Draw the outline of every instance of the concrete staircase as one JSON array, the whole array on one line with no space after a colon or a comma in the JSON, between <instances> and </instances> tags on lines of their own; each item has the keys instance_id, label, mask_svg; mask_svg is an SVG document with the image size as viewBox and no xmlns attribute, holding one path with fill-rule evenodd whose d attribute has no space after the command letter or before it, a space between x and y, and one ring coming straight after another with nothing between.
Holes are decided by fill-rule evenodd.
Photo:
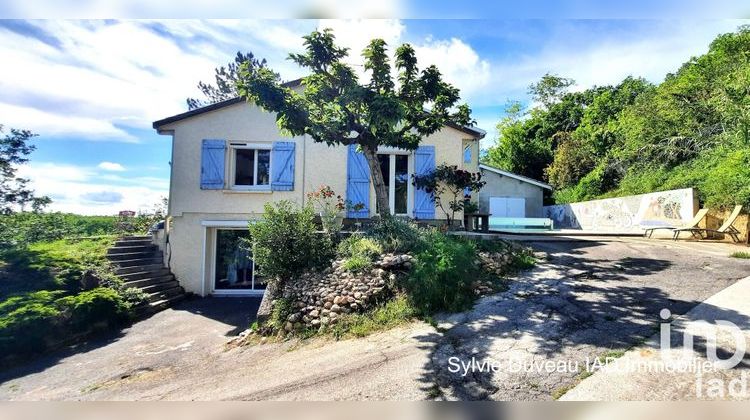
<instances>
[{"instance_id":1,"label":"concrete staircase","mask_svg":"<svg viewBox=\"0 0 750 420\"><path fill-rule=\"evenodd\" d=\"M151 236L129 236L119 238L113 247L108 250L107 257L115 266L115 273L124 281L126 286L139 288L148 295L147 301L142 307L137 308L137 312L144 315L160 311L169 307L185 298L185 292L176 280L174 276L163 264L163 255L156 245L151 244Z\"/></svg>"}]
</instances>

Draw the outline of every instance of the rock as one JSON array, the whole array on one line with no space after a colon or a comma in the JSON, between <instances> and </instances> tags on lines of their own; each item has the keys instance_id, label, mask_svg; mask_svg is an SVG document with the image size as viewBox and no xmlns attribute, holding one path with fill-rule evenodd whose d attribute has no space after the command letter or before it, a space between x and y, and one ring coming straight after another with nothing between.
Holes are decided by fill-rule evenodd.
<instances>
[{"instance_id":1,"label":"rock","mask_svg":"<svg viewBox=\"0 0 750 420\"><path fill-rule=\"evenodd\" d=\"M318 318L319 316L319 311L317 310L312 310L308 315L312 318Z\"/></svg>"},{"instance_id":2,"label":"rock","mask_svg":"<svg viewBox=\"0 0 750 420\"><path fill-rule=\"evenodd\" d=\"M352 296L348 296L346 299L346 302L349 303L354 303L356 299Z\"/></svg>"},{"instance_id":3,"label":"rock","mask_svg":"<svg viewBox=\"0 0 750 420\"><path fill-rule=\"evenodd\" d=\"M286 330L284 331L291 332L294 328L294 324L291 322L287 322L284 328Z\"/></svg>"},{"instance_id":4,"label":"rock","mask_svg":"<svg viewBox=\"0 0 750 420\"><path fill-rule=\"evenodd\" d=\"M345 299L341 296L336 296L333 301L334 306L335 305L339 305L341 304L343 299Z\"/></svg>"},{"instance_id":5,"label":"rock","mask_svg":"<svg viewBox=\"0 0 750 420\"><path fill-rule=\"evenodd\" d=\"M320 326L321 322L319 319L315 319L310 322L311 327L312 326L315 327Z\"/></svg>"},{"instance_id":6,"label":"rock","mask_svg":"<svg viewBox=\"0 0 750 420\"><path fill-rule=\"evenodd\" d=\"M332 307L333 303L330 301L326 301L323 306L325 309L326 310L330 309Z\"/></svg>"},{"instance_id":7,"label":"rock","mask_svg":"<svg viewBox=\"0 0 750 420\"><path fill-rule=\"evenodd\" d=\"M341 312L342 308L337 304L333 304L331 308L330 309L331 312L336 313Z\"/></svg>"}]
</instances>

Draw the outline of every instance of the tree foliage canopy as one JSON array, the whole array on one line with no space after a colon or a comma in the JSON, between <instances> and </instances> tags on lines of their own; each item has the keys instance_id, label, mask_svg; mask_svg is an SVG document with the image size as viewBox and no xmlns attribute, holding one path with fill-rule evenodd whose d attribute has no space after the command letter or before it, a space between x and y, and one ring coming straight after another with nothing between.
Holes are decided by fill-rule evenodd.
<instances>
[{"instance_id":1,"label":"tree foliage canopy","mask_svg":"<svg viewBox=\"0 0 750 420\"><path fill-rule=\"evenodd\" d=\"M30 131L11 128L9 133L5 134L3 126L0 126L0 214L8 214L19 208L23 209L26 205L30 205L34 211L40 210L52 201L47 197L36 197L28 185L28 179L16 177L17 165L28 162L28 155L36 148L27 142L34 136Z\"/></svg>"},{"instance_id":2,"label":"tree foliage canopy","mask_svg":"<svg viewBox=\"0 0 750 420\"><path fill-rule=\"evenodd\" d=\"M252 52L243 53L238 51L233 61L224 66L215 68L215 84L207 83L200 81L197 86L206 99L188 98L186 100L189 109L191 110L222 101L238 97L236 86L240 66L244 63L251 69L255 69L265 67L267 63L265 59L256 59Z\"/></svg>"},{"instance_id":3,"label":"tree foliage canopy","mask_svg":"<svg viewBox=\"0 0 750 420\"><path fill-rule=\"evenodd\" d=\"M690 59L656 86L640 78L628 77L617 85L593 87L584 91L559 94L562 84L542 82L540 92L559 92L536 101L545 104L528 112L512 112L498 125L499 139L484 157L486 163L535 178L548 180L556 189L554 199L560 203L612 196L635 194L677 188L696 187L704 204L713 206L750 203L750 27L742 26L736 32L719 35L711 44L708 53Z\"/></svg>"},{"instance_id":4,"label":"tree foliage canopy","mask_svg":"<svg viewBox=\"0 0 750 420\"><path fill-rule=\"evenodd\" d=\"M443 80L440 71L434 65L419 71L414 48L408 44L400 45L395 52L396 77L392 73L386 43L381 39L373 39L362 53L365 69L370 75L370 81L361 81L351 66L347 63L348 49L337 46L331 29L313 32L304 37L305 53L290 54L290 59L311 73L302 79L305 91L299 92L281 85L278 75L266 67L255 68L247 64L240 65L240 75L237 85L240 96L276 114L279 127L292 135L309 135L317 142L323 142L329 145L359 145L368 161L381 214L388 211L387 193L376 154L378 146L389 146L412 150L417 148L422 138L434 133L447 124L471 125L470 108L465 104L459 105L459 90Z\"/></svg>"}]
</instances>

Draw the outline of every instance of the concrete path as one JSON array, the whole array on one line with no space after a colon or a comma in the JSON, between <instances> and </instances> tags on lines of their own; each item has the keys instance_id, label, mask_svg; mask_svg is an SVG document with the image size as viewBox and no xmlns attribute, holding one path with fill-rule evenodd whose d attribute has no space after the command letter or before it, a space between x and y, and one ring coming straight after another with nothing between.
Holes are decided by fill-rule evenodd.
<instances>
[{"instance_id":1,"label":"concrete path","mask_svg":"<svg viewBox=\"0 0 750 420\"><path fill-rule=\"evenodd\" d=\"M50 355L28 365L0 373L0 400L207 400L230 399L330 400L375 399L551 399L578 383L580 372L512 371L508 362L554 363L585 360L613 350L624 351L654 334L659 324L659 311L665 307L678 316L750 273L750 261L727 258L726 254L684 249L661 242L585 240L530 243L534 247L549 254L550 259L515 279L507 292L481 299L470 312L441 317L439 330L420 322L362 339L335 342L320 340L267 344L226 350L226 340L248 326L258 301L243 299L199 299L186 302L138 323L118 335L97 340L76 348ZM461 375L449 360L468 362L473 358L480 363L485 360L505 363L505 369Z\"/></svg>"},{"instance_id":2,"label":"concrete path","mask_svg":"<svg viewBox=\"0 0 750 420\"><path fill-rule=\"evenodd\" d=\"M721 360L729 360L737 350L747 346L750 336L750 276L719 292L672 322L666 331L669 338L669 346L662 347L661 333L654 335L643 345L630 350L621 357L607 364L563 396L562 400L750 400L750 366L747 355L732 368L708 366L707 347L709 337L716 337L716 353ZM717 320L732 322L740 329L736 342L731 333L731 326L716 325ZM691 332L695 337L694 346L685 353L684 338L686 332ZM701 322L709 322L712 327L700 331ZM675 371L666 371L671 366Z\"/></svg>"},{"instance_id":3,"label":"concrete path","mask_svg":"<svg viewBox=\"0 0 750 420\"><path fill-rule=\"evenodd\" d=\"M620 353L650 337L659 327L659 312L665 308L676 314L683 314L702 301L750 273L750 261L729 258L727 252L704 252L702 248L683 249L686 245L663 241L613 239L609 240L582 240L574 242L549 241L528 243L534 248L548 252L551 259L513 283L508 292L482 299L472 311L443 318L440 326L447 329L441 337L435 336L436 345L427 374L447 399L488 399L511 400L549 399L558 397L578 382L584 373L586 362L600 356Z\"/></svg>"}]
</instances>

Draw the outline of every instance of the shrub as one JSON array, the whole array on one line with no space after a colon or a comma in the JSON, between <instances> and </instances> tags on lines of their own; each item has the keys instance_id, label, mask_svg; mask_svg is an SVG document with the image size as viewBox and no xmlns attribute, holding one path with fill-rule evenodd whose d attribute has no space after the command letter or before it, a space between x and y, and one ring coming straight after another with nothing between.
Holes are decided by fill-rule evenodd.
<instances>
[{"instance_id":1,"label":"shrub","mask_svg":"<svg viewBox=\"0 0 750 420\"><path fill-rule=\"evenodd\" d=\"M338 255L345 259L343 266L346 270L353 272L358 272L370 268L373 260L383 252L381 245L373 239L357 235L352 235L341 242L338 247Z\"/></svg>"},{"instance_id":2,"label":"shrub","mask_svg":"<svg viewBox=\"0 0 750 420\"><path fill-rule=\"evenodd\" d=\"M39 291L12 297L0 303L0 353L4 356L30 354L44 350L48 344L68 338L71 333L87 331L98 324L117 325L128 318L130 306L115 290L107 288L97 288L74 295L61 297L65 292L61 290L53 291Z\"/></svg>"},{"instance_id":3,"label":"shrub","mask_svg":"<svg viewBox=\"0 0 750 420\"><path fill-rule=\"evenodd\" d=\"M476 261L477 248L473 242L452 237L432 230L427 236L426 240L430 245L416 254L416 262L408 276L402 280L402 285L415 307L423 314L427 315L441 311L449 311L454 312L469 309L475 298L472 283L480 274Z\"/></svg>"},{"instance_id":4,"label":"shrub","mask_svg":"<svg viewBox=\"0 0 750 420\"><path fill-rule=\"evenodd\" d=\"M99 287L94 289L82 292L76 295L66 297L59 299L56 303L64 310L69 312L71 325L76 331L84 331L94 325L99 324L105 324L108 326L114 326L127 319L128 315L129 306L125 300L114 290L109 288Z\"/></svg>"},{"instance_id":5,"label":"shrub","mask_svg":"<svg viewBox=\"0 0 750 420\"><path fill-rule=\"evenodd\" d=\"M405 252L415 250L423 246L422 232L414 223L393 217L386 217L374 223L366 233L366 236L373 239L379 243L384 251L389 252Z\"/></svg>"},{"instance_id":6,"label":"shrub","mask_svg":"<svg viewBox=\"0 0 750 420\"><path fill-rule=\"evenodd\" d=\"M418 189L422 189L431 195L434 204L438 206L443 211L446 216L448 226L452 226L455 219L455 213L464 210L467 196L474 192L478 191L487 183L481 180L481 172L472 173L466 170L460 169L455 165L448 165L443 163L429 173L422 175L413 175L413 185Z\"/></svg>"},{"instance_id":7,"label":"shrub","mask_svg":"<svg viewBox=\"0 0 750 420\"><path fill-rule=\"evenodd\" d=\"M735 252L731 254L730 253L730 257L741 259L750 259L750 252L746 252L738 251L740 252Z\"/></svg>"},{"instance_id":8,"label":"shrub","mask_svg":"<svg viewBox=\"0 0 750 420\"><path fill-rule=\"evenodd\" d=\"M142 300L143 293L134 289L126 289L121 281L113 273L105 258L106 250L112 243L114 237L103 237L92 239L77 239L35 243L23 248L7 249L0 253L0 283L3 287L0 291L0 356L11 356L28 355L45 350L49 345L102 324L113 326L127 319L131 307ZM92 276L100 281L100 287L84 291L83 276Z\"/></svg>"},{"instance_id":9,"label":"shrub","mask_svg":"<svg viewBox=\"0 0 750 420\"><path fill-rule=\"evenodd\" d=\"M311 206L298 207L287 201L282 201L275 203L269 203L264 206L264 218L256 223L250 223L249 228L254 261L260 266L260 271L272 281L279 281L281 286L286 282L298 276L306 269L329 263L333 255L333 247L330 237L317 232L314 220L314 212Z\"/></svg>"}]
</instances>

